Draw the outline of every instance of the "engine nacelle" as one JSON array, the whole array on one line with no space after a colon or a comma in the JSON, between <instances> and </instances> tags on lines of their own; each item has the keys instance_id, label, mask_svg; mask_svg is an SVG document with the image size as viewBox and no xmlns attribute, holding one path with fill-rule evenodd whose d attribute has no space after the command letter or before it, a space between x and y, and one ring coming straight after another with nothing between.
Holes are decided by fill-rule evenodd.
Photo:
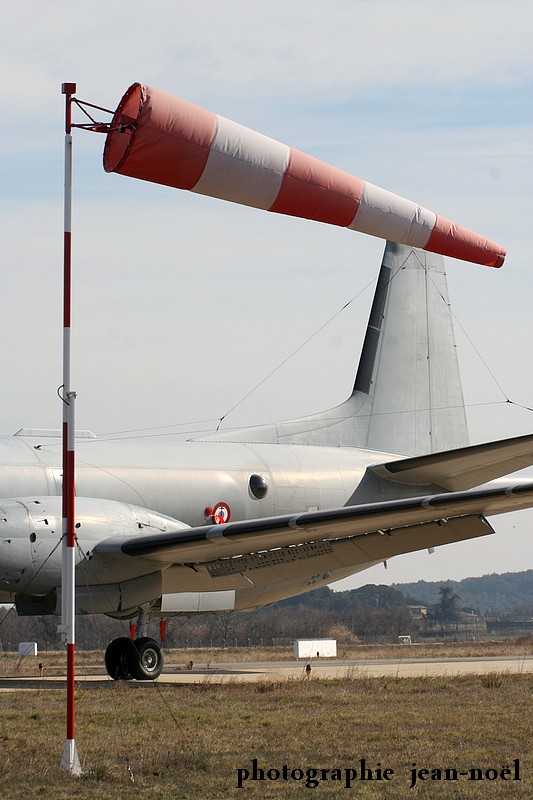
<instances>
[{"instance_id":1,"label":"engine nacelle","mask_svg":"<svg viewBox=\"0 0 533 800\"><path fill-rule=\"evenodd\" d=\"M155 534L189 528L185 523L142 507L104 499L77 497L76 502L75 524L76 544L76 596L78 613L103 613L131 615L142 605L158 599L161 594L161 571L157 563L148 571L146 560L108 554L102 556L98 554L97 545L109 539L118 543L133 536ZM61 564L62 498L53 496L45 496L4 500L0 501L0 592L15 596L19 614L57 614L61 606Z\"/></svg>"}]
</instances>

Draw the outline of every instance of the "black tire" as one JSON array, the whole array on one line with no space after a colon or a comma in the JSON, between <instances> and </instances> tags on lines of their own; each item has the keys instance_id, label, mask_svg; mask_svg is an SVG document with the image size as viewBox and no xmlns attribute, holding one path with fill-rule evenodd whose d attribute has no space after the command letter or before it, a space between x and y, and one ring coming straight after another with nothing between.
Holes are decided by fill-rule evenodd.
<instances>
[{"instance_id":1,"label":"black tire","mask_svg":"<svg viewBox=\"0 0 533 800\"><path fill-rule=\"evenodd\" d=\"M128 667L133 677L138 680L154 680L161 674L164 663L164 656L161 647L154 639L146 637L142 637L132 642L132 647L128 654Z\"/></svg>"},{"instance_id":2,"label":"black tire","mask_svg":"<svg viewBox=\"0 0 533 800\"><path fill-rule=\"evenodd\" d=\"M105 658L105 664L108 675L114 680L126 680L131 678L132 676L129 664L131 660L131 652L134 648L133 642L127 637L119 637L111 642L106 649Z\"/></svg>"}]
</instances>

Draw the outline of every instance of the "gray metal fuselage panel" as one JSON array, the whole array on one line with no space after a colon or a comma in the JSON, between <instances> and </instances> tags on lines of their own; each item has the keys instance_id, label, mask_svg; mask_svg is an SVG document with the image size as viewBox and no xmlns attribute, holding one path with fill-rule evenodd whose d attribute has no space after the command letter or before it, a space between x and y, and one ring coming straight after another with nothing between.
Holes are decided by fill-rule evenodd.
<instances>
[{"instance_id":1,"label":"gray metal fuselage panel","mask_svg":"<svg viewBox=\"0 0 533 800\"><path fill-rule=\"evenodd\" d=\"M232 519L247 519L342 506L347 502L364 474L367 465L396 456L350 448L195 442L161 443L122 441L97 441L81 442L77 449L76 492L78 496L117 500L156 510L194 526L205 524L204 510L221 502L229 504ZM61 494L61 447L52 443L35 450L40 441L25 438L16 442L16 459L12 439L0 439L0 497L27 497L31 495ZM254 473L262 475L268 481L268 491L264 499L258 501L249 490L249 478Z\"/></svg>"}]
</instances>

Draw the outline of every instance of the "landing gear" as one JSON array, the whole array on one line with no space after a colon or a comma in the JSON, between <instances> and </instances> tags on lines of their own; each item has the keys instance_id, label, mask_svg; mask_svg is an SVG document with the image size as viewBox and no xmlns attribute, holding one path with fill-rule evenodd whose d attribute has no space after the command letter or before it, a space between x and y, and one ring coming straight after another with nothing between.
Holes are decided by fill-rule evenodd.
<instances>
[{"instance_id":1,"label":"landing gear","mask_svg":"<svg viewBox=\"0 0 533 800\"><path fill-rule=\"evenodd\" d=\"M132 676L129 665L131 660L130 656L134 646L132 640L127 637L121 637L114 640L108 645L105 655L105 664L108 675L114 680L123 680L130 679Z\"/></svg>"},{"instance_id":2,"label":"landing gear","mask_svg":"<svg viewBox=\"0 0 533 800\"><path fill-rule=\"evenodd\" d=\"M149 614L149 605L139 608L137 623L131 626L131 637L135 636L133 631L137 630L138 638L119 637L111 642L107 648L105 655L105 663L108 674L114 680L125 680L133 678L140 681L154 680L161 674L164 663L164 658L161 646L153 639L146 636Z\"/></svg>"},{"instance_id":3,"label":"landing gear","mask_svg":"<svg viewBox=\"0 0 533 800\"><path fill-rule=\"evenodd\" d=\"M146 637L137 639L133 642L132 655L129 662L132 675L136 680L154 680L159 676L163 668L164 660L163 653L158 643L153 639Z\"/></svg>"},{"instance_id":4,"label":"landing gear","mask_svg":"<svg viewBox=\"0 0 533 800\"><path fill-rule=\"evenodd\" d=\"M155 640L147 637L142 637L133 641L126 637L120 637L110 643L105 654L105 663L108 674L114 680L125 680L133 678L137 680L155 680L161 673L164 663L164 657L160 646Z\"/></svg>"}]
</instances>

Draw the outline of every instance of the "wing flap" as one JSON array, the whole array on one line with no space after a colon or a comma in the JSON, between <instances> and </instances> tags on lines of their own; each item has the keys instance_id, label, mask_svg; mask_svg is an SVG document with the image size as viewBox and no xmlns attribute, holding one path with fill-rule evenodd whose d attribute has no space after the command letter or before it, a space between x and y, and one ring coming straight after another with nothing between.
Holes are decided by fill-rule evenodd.
<instances>
[{"instance_id":1,"label":"wing flap","mask_svg":"<svg viewBox=\"0 0 533 800\"><path fill-rule=\"evenodd\" d=\"M245 576L245 580L256 587L267 586L279 582L308 575L312 572L325 573L349 567L355 571L389 559L394 556L495 533L492 528L483 517L461 517L452 519L445 524L439 521L394 530L387 534L374 533L328 542L329 552L306 553L305 549L308 545L287 547L255 555L255 559L245 555L206 563L205 567L215 582L219 580L225 586L233 576ZM241 581L236 587L247 587Z\"/></svg>"},{"instance_id":2,"label":"wing flap","mask_svg":"<svg viewBox=\"0 0 533 800\"><path fill-rule=\"evenodd\" d=\"M367 552L371 533L386 540L399 530L433 522L437 523L436 527L446 528L443 522L456 518L485 516L526 508L533 506L533 483L512 486L411 498L294 515L228 523L224 525L204 526L178 531L107 540L97 545L93 552L100 555L113 555L146 558L153 562L165 564L210 562L217 559L319 541L352 538L370 560L380 560L408 550L402 549L382 555L383 550ZM420 548L435 546L446 542L440 541L424 541Z\"/></svg>"},{"instance_id":3,"label":"wing flap","mask_svg":"<svg viewBox=\"0 0 533 800\"><path fill-rule=\"evenodd\" d=\"M466 490L533 465L533 435L523 436L416 457L397 460L369 467L369 471L381 478L385 478L391 481L413 485L435 485L452 492Z\"/></svg>"}]
</instances>

